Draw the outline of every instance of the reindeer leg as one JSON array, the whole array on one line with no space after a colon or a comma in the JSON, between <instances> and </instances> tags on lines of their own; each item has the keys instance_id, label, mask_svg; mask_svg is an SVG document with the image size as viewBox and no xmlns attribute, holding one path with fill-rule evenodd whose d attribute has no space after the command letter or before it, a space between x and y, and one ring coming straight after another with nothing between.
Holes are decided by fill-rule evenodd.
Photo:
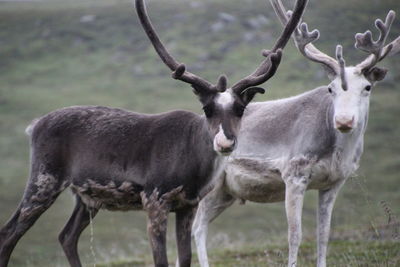
<instances>
[{"instance_id":1,"label":"reindeer leg","mask_svg":"<svg viewBox=\"0 0 400 267\"><path fill-rule=\"evenodd\" d=\"M200 202L196 214L194 221L192 230L194 237L196 245L199 262L201 267L207 267L209 266L207 253L206 242L208 230L208 224L213 220L227 208L233 204L235 200L235 198L229 194L224 191L224 187L223 179L221 179L221 183L215 186L213 190L204 197Z\"/></svg>"},{"instance_id":2,"label":"reindeer leg","mask_svg":"<svg viewBox=\"0 0 400 267\"><path fill-rule=\"evenodd\" d=\"M78 267L82 266L79 257L77 247L79 238L84 229L89 225L91 219L89 218L94 218L98 211L98 209L88 207L84 204L79 196L76 196L76 202L75 207L71 216L67 223L59 235L59 240L63 248L65 254L71 266Z\"/></svg>"},{"instance_id":3,"label":"reindeer leg","mask_svg":"<svg viewBox=\"0 0 400 267\"><path fill-rule=\"evenodd\" d=\"M182 189L182 187L178 187L170 192L163 194L160 198L156 188L149 196L144 192L141 193L141 196L144 209L147 211L148 217L147 230L152 251L153 255L154 263L156 267L168 267L168 263L166 247L166 237L168 214L170 210L170 206L171 200L173 200Z\"/></svg>"},{"instance_id":4,"label":"reindeer leg","mask_svg":"<svg viewBox=\"0 0 400 267\"><path fill-rule=\"evenodd\" d=\"M180 267L189 267L191 264L192 253L191 246L191 230L194 216L196 212L197 206L195 207L190 207L186 209L180 210L176 212L176 234L178 253L178 262Z\"/></svg>"},{"instance_id":5,"label":"reindeer leg","mask_svg":"<svg viewBox=\"0 0 400 267\"><path fill-rule=\"evenodd\" d=\"M329 238L331 218L333 207L338 193L344 183L345 180L341 181L332 188L327 190L319 190L319 203L317 219L317 236L318 249L317 267L326 267L326 259L327 249Z\"/></svg>"},{"instance_id":6,"label":"reindeer leg","mask_svg":"<svg viewBox=\"0 0 400 267\"><path fill-rule=\"evenodd\" d=\"M28 231L37 220L43 212L47 210L54 202L60 193L63 191L67 184L61 182L52 175L47 173L42 173L35 175L31 175L31 178L28 184L23 197L17 209L13 215L3 228L0 231L0 267L7 267L12 252L20 238Z\"/></svg>"},{"instance_id":7,"label":"reindeer leg","mask_svg":"<svg viewBox=\"0 0 400 267\"><path fill-rule=\"evenodd\" d=\"M305 187L296 185L290 182L286 183L285 206L287 218L288 226L289 257L288 266L291 267L295 267L297 264L297 259L298 251L301 241L302 236L301 221L303 203Z\"/></svg>"},{"instance_id":8,"label":"reindeer leg","mask_svg":"<svg viewBox=\"0 0 400 267\"><path fill-rule=\"evenodd\" d=\"M304 194L310 181L310 170L308 161L304 158L291 160L289 170L284 173L283 178L286 186L285 191L285 204L288 226L289 257L288 264L289 267L293 267L297 266L297 259L298 251L301 241L302 236L301 221Z\"/></svg>"}]
</instances>

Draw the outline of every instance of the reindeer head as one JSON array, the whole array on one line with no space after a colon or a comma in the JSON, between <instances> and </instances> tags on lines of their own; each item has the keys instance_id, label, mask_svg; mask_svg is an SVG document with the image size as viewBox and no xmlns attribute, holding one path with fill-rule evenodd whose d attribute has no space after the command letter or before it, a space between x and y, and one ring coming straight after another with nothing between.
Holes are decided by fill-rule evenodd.
<instances>
[{"instance_id":1,"label":"reindeer head","mask_svg":"<svg viewBox=\"0 0 400 267\"><path fill-rule=\"evenodd\" d=\"M264 94L265 90L259 87L251 87L242 93L237 93L230 88L224 91L220 91L207 94L202 94L195 91L196 94L198 94L200 102L202 103L204 112L207 120L211 136L213 137L213 147L216 152L226 155L231 153L236 146L236 137L239 131L241 118L248 103L252 100L256 93Z\"/></svg>"},{"instance_id":2,"label":"reindeer head","mask_svg":"<svg viewBox=\"0 0 400 267\"><path fill-rule=\"evenodd\" d=\"M342 132L349 132L359 124L360 119L365 118L368 113L371 90L375 83L384 79L388 70L374 66L380 61L388 55L392 50L394 43L384 46L396 13L390 10L384 22L379 19L374 23L380 32L380 36L377 41L373 41L371 32L367 31L363 34L359 33L355 35L356 42L355 47L370 54L364 61L354 66L346 67L342 52L342 48L339 44L336 49L336 56L337 62L336 66L330 65L330 69L332 80L328 87L329 91L334 98L334 107L335 111L334 118L334 124L335 128Z\"/></svg>"},{"instance_id":3,"label":"reindeer head","mask_svg":"<svg viewBox=\"0 0 400 267\"><path fill-rule=\"evenodd\" d=\"M327 72L331 82L327 88L333 99L334 110L333 119L334 127L339 131L343 133L350 132L365 122L368 115L369 105L369 99L373 85L385 77L388 70L374 66L380 61L387 56L397 54L400 50L400 37L391 43L385 46L385 43L395 16L395 11L390 11L387 16L385 22L379 19L374 23L380 32L379 40L373 42L371 32L367 31L363 34L359 33L355 35L356 42L355 47L370 54L364 61L354 66L346 67L345 61L343 57L342 47L339 44L336 48L336 60L317 49L312 43L319 38L319 30L309 31L306 23L302 23L294 33L294 37L295 43L300 52L307 58L315 62L321 63ZM292 12L286 12L280 0L271 0L275 11L282 23L286 24Z\"/></svg>"},{"instance_id":4,"label":"reindeer head","mask_svg":"<svg viewBox=\"0 0 400 267\"><path fill-rule=\"evenodd\" d=\"M136 0L136 9L142 25L147 35L161 59L171 69L173 78L190 84L201 103L206 117L210 133L213 140L213 147L216 152L220 154L227 155L233 151L236 145L236 138L239 131L241 118L246 107L253 98L256 93L265 93L264 89L257 86L269 80L275 73L280 63L282 54L282 50L289 40L292 33L296 28L306 6L308 0L297 0L294 13L272 50L268 51L264 50L262 54L266 57L254 72L228 88L227 83L227 79L225 75L221 75L215 85L202 78L188 71L185 65L176 61L170 54L161 42L148 17L144 4L144 0Z\"/></svg>"}]
</instances>

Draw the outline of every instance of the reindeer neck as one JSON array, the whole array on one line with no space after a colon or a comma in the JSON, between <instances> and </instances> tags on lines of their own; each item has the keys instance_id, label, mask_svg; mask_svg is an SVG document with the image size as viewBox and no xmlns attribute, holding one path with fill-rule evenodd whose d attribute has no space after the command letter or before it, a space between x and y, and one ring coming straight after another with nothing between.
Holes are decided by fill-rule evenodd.
<instances>
[{"instance_id":1,"label":"reindeer neck","mask_svg":"<svg viewBox=\"0 0 400 267\"><path fill-rule=\"evenodd\" d=\"M333 155L333 159L334 165L340 165L341 176L348 177L354 173L358 168L363 149L364 137L365 132L367 127L368 117L368 108L367 108L365 116L360 120L356 128L352 132L348 133L342 133L334 129L336 138L334 151ZM333 127L333 107L328 110L330 117L330 127L334 128Z\"/></svg>"}]
</instances>

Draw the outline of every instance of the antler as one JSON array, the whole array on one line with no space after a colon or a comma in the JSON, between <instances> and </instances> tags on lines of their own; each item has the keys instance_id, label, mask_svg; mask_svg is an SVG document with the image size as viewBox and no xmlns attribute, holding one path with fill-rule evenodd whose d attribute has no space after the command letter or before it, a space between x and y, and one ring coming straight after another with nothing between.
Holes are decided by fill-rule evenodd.
<instances>
[{"instance_id":1,"label":"antler","mask_svg":"<svg viewBox=\"0 0 400 267\"><path fill-rule=\"evenodd\" d=\"M221 91L225 91L227 87L227 79L225 75L220 76L216 85L211 84L210 82L187 71L185 65L176 61L169 53L160 40L147 14L146 8L144 4L144 0L136 0L136 9L141 23L147 35L159 56L162 60L173 72L172 77L179 80L189 83L196 90L209 91L214 92ZM262 53L266 58L253 73L237 82L232 87L233 92L240 95L245 90L250 87L259 85L265 82L274 75L280 63L283 49L287 43L301 18L307 4L308 0L297 0L295 7L295 11L283 31L280 37L277 41L273 49L269 51L265 50Z\"/></svg>"},{"instance_id":2,"label":"antler","mask_svg":"<svg viewBox=\"0 0 400 267\"><path fill-rule=\"evenodd\" d=\"M392 10L388 12L384 23L382 20L378 19L375 22L375 26L380 31L380 35L377 41L373 40L371 31L369 29L364 33L357 33L355 36L356 42L355 47L360 50L371 54L362 62L356 66L364 70L369 70L388 55L392 55L397 54L400 50L400 37L388 45L384 46L390 31L390 29L395 17L395 12ZM394 49L394 53L389 53Z\"/></svg>"},{"instance_id":3,"label":"antler","mask_svg":"<svg viewBox=\"0 0 400 267\"><path fill-rule=\"evenodd\" d=\"M321 63L330 70L335 74L333 75L339 75L340 71L340 68L337 61L333 58L322 52L311 43L319 39L320 34L318 30L314 30L309 33L308 27L306 23L301 23L294 32L294 38L295 44L299 51L307 58L314 62ZM290 10L288 13L280 0L270 0L276 14L283 25L287 25L288 21L292 17L292 13Z\"/></svg>"},{"instance_id":4,"label":"antler","mask_svg":"<svg viewBox=\"0 0 400 267\"><path fill-rule=\"evenodd\" d=\"M281 35L275 44L272 50L263 50L262 55L266 57L253 73L246 77L242 79L232 86L233 91L240 94L242 92L247 88L259 85L265 82L272 77L275 73L280 63L281 58L282 54L282 50L285 46L290 38L291 35L296 28L302 16L308 1L309 0L296 0L295 10L293 14L283 31Z\"/></svg>"},{"instance_id":5,"label":"antler","mask_svg":"<svg viewBox=\"0 0 400 267\"><path fill-rule=\"evenodd\" d=\"M191 84L193 88L197 91L210 92L225 91L227 84L227 79L225 75L221 75L218 80L217 85L214 85L206 80L186 70L186 66L184 64L177 62L164 46L160 40L149 18L144 4L144 0L136 0L135 3L136 9L141 23L147 35L155 49L158 54L162 60L170 69L173 72L172 75L173 78Z\"/></svg>"}]
</instances>

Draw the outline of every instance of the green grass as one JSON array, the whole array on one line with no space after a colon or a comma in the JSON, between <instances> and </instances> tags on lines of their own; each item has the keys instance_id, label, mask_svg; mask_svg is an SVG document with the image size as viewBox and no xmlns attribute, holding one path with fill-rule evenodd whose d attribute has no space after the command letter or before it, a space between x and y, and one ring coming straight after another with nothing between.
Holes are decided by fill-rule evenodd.
<instances>
[{"instance_id":1,"label":"green grass","mask_svg":"<svg viewBox=\"0 0 400 267\"><path fill-rule=\"evenodd\" d=\"M96 0L72 1L48 1L32 3L0 3L0 225L4 224L16 207L23 193L29 168L29 145L24 130L31 120L57 108L73 105L103 105L126 108L140 112L155 113L179 108L200 112L200 105L188 86L171 79L168 69L161 63L140 27L130 0ZM384 246L391 244L398 249L398 241L393 237L399 230L400 210L399 178L400 166L400 125L399 121L400 107L400 61L396 58L387 60L383 65L391 68L387 79L374 88L372 93L370 119L365 141L365 151L358 176L349 180L339 197L334 212L332 232L333 244L329 260L340 262L334 251L345 251L350 263L355 255L376 245L378 259L383 259L380 253L388 250L387 259L399 259ZM201 1L182 1L167 1L153 0L148 3L150 15L163 40L172 53L192 71L214 82L221 73L227 73L230 85L250 73L261 60L260 49L271 47L281 28L266 1L252 0L247 2L223 0ZM286 251L286 227L283 203L264 205L248 203L244 206L235 205L220 216L210 226L209 244L212 260L217 263L222 260L235 264L236 253L249 254L249 261L256 262L269 247L273 251ZM317 27L322 32L318 47L332 55L336 43L343 43L346 63L357 62L364 54L353 49L353 34L373 27L373 18L384 16L388 9L400 10L400 2L396 0L375 1L351 0L327 1L311 1L305 16L311 28ZM100 212L94 223L94 239L91 244L89 230L82 235L79 248L85 265L94 261L90 247L96 252L97 262L112 262L116 260L134 259L139 264L151 264L151 256L145 232L145 214L141 212L120 213ZM57 236L74 208L70 193L64 193L19 243L13 254L10 266L68 266L57 240ZM278 72L265 86L268 90L265 95L256 97L258 101L294 95L328 82L321 68L316 64L307 61L289 44ZM317 192L308 192L305 200L304 217L304 229L305 243L299 256L310 265L315 251L311 244L314 239ZM233 23L226 23L223 30L214 32L209 28L219 20L219 12L225 12L237 17ZM249 27L248 19L264 14L270 22L256 29ZM171 215L168 249L171 261L176 253L174 244L173 219ZM400 34L400 19L396 19L391 38ZM271 262L279 264L286 259L271 253ZM81 18L86 15L96 15L93 22L81 23Z\"/></svg>"},{"instance_id":2,"label":"green grass","mask_svg":"<svg viewBox=\"0 0 400 267\"><path fill-rule=\"evenodd\" d=\"M329 248L329 254L327 258L327 266L347 266L351 267L368 266L370 267L375 266L398 266L400 263L400 244L397 242L368 241L364 242L356 241L331 241ZM287 247L280 245L253 246L243 246L233 249L220 249L211 251L209 261L211 266L220 267L235 267L244 266L248 267L267 266L275 267L282 266L287 266ZM299 252L298 265L307 267L316 265L316 250L314 242L304 242L301 246ZM123 260L97 265L100 267L152 266L151 260ZM194 266L199 266L196 256L194 256ZM169 264L173 265L173 261Z\"/></svg>"}]
</instances>

